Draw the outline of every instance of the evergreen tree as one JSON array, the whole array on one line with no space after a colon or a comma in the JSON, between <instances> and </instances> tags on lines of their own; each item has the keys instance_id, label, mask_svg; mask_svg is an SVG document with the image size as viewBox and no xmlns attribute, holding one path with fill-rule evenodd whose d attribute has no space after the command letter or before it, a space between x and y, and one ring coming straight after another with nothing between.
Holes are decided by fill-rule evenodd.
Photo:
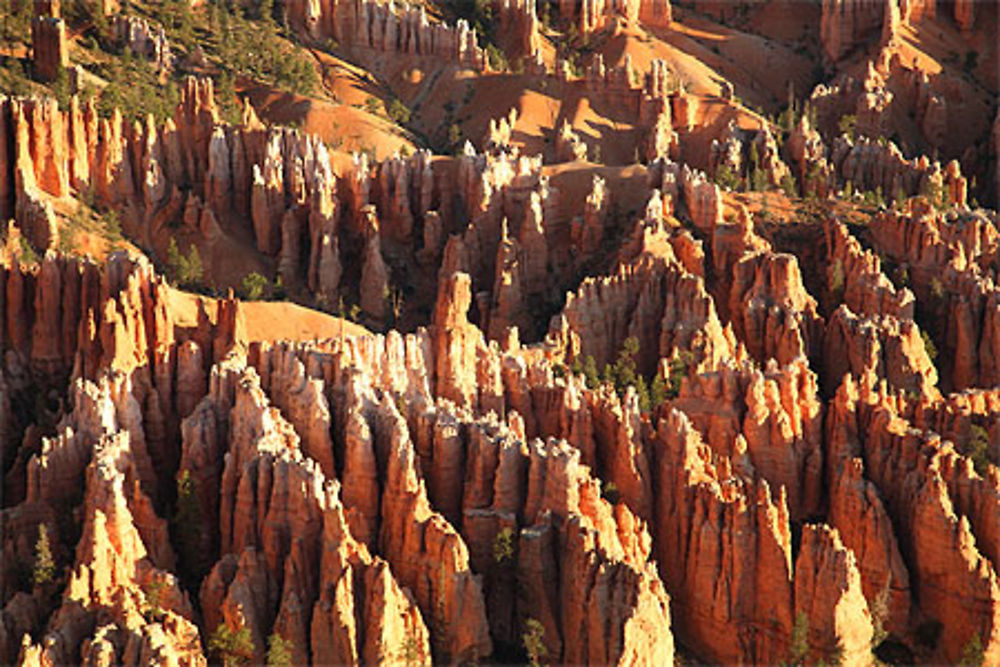
<instances>
[{"instance_id":1,"label":"evergreen tree","mask_svg":"<svg viewBox=\"0 0 1000 667\"><path fill-rule=\"evenodd\" d=\"M651 409L655 409L665 401L668 397L668 393L667 382L661 374L657 373L653 379L649 389L649 396Z\"/></svg>"},{"instance_id":2,"label":"evergreen tree","mask_svg":"<svg viewBox=\"0 0 1000 667\"><path fill-rule=\"evenodd\" d=\"M270 635L268 639L268 652L266 662L267 667L289 667L292 665L291 642L285 639L276 632Z\"/></svg>"},{"instance_id":3,"label":"evergreen tree","mask_svg":"<svg viewBox=\"0 0 1000 667\"><path fill-rule=\"evenodd\" d=\"M200 540L203 520L201 507L195 494L195 485L189 470L183 470L177 480L177 502L172 524L173 532L178 544L183 569L182 573L187 581L198 581L207 571L211 554L204 553L204 548Z\"/></svg>"},{"instance_id":4,"label":"evergreen tree","mask_svg":"<svg viewBox=\"0 0 1000 667\"><path fill-rule=\"evenodd\" d=\"M203 267L199 251L196 245L192 243L189 248L187 260L187 273L185 282L187 286L192 288L201 286L204 276Z\"/></svg>"},{"instance_id":5,"label":"evergreen tree","mask_svg":"<svg viewBox=\"0 0 1000 667\"><path fill-rule=\"evenodd\" d=\"M247 664L253 660L254 648L249 628L242 624L237 631L232 630L226 623L221 622L209 639L209 652L226 667L230 667Z\"/></svg>"},{"instance_id":6,"label":"evergreen tree","mask_svg":"<svg viewBox=\"0 0 1000 667\"><path fill-rule=\"evenodd\" d=\"M978 633L975 633L963 647L963 651L958 663L959 667L982 667L985 663L985 654L981 639Z\"/></svg>"},{"instance_id":7,"label":"evergreen tree","mask_svg":"<svg viewBox=\"0 0 1000 667\"><path fill-rule=\"evenodd\" d=\"M495 562L499 564L512 560L515 552L514 531L509 527L505 527L498 532L495 537L493 543L493 553Z\"/></svg>"},{"instance_id":8,"label":"evergreen tree","mask_svg":"<svg viewBox=\"0 0 1000 667\"><path fill-rule=\"evenodd\" d=\"M596 364L595 358L591 355L587 355L584 361L582 372L585 378L587 388L594 389L598 387L601 383L600 376Z\"/></svg>"},{"instance_id":9,"label":"evergreen tree","mask_svg":"<svg viewBox=\"0 0 1000 667\"><path fill-rule=\"evenodd\" d=\"M547 655L547 650L544 639L544 627L541 622L533 618L528 618L525 622L525 630L522 636L522 642L529 658L529 662L532 667L538 667L542 658Z\"/></svg>"},{"instance_id":10,"label":"evergreen tree","mask_svg":"<svg viewBox=\"0 0 1000 667\"><path fill-rule=\"evenodd\" d=\"M56 565L51 550L47 526L42 522L38 527L38 537L35 544L34 553L34 558L33 581L36 586L44 586L54 580L56 572Z\"/></svg>"},{"instance_id":11,"label":"evergreen tree","mask_svg":"<svg viewBox=\"0 0 1000 667\"><path fill-rule=\"evenodd\" d=\"M241 281L240 293L243 298L247 300L255 301L263 299L270 284L268 280L260 274L255 272L251 272Z\"/></svg>"},{"instance_id":12,"label":"evergreen tree","mask_svg":"<svg viewBox=\"0 0 1000 667\"><path fill-rule=\"evenodd\" d=\"M789 647L789 655L788 664L793 665L804 665L809 651L808 637L809 633L809 620L807 615L803 612L799 612L796 616L791 635Z\"/></svg>"}]
</instances>

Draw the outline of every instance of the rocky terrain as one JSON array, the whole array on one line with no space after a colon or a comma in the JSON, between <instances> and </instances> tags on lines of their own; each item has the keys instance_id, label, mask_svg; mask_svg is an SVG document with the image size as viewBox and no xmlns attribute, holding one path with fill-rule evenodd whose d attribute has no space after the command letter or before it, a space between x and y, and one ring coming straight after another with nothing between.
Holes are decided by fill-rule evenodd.
<instances>
[{"instance_id":1,"label":"rocky terrain","mask_svg":"<svg viewBox=\"0 0 1000 667\"><path fill-rule=\"evenodd\" d=\"M997 5L969 0L570 1L201 3L20 1L4 6L0 107L0 653L2 664L645 664L1000 664L1000 132Z\"/></svg>"}]
</instances>

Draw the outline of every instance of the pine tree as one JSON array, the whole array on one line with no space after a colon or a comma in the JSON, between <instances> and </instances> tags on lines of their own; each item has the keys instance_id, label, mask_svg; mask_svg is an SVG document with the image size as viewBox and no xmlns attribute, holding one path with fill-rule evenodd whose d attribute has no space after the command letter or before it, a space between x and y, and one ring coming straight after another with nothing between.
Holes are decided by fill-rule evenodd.
<instances>
[{"instance_id":1,"label":"pine tree","mask_svg":"<svg viewBox=\"0 0 1000 667\"><path fill-rule=\"evenodd\" d=\"M285 639L279 634L275 632L270 635L268 639L268 652L265 664L269 667L289 667L292 665L291 642Z\"/></svg>"},{"instance_id":2,"label":"pine tree","mask_svg":"<svg viewBox=\"0 0 1000 667\"><path fill-rule=\"evenodd\" d=\"M496 534L493 543L493 554L495 562L499 564L512 560L515 552L514 531L509 527L505 527Z\"/></svg>"},{"instance_id":3,"label":"pine tree","mask_svg":"<svg viewBox=\"0 0 1000 667\"><path fill-rule=\"evenodd\" d=\"M976 632L963 647L962 654L957 664L962 667L982 667L985 663L985 656L981 638Z\"/></svg>"},{"instance_id":4,"label":"pine tree","mask_svg":"<svg viewBox=\"0 0 1000 667\"><path fill-rule=\"evenodd\" d=\"M544 639L545 632L542 623L536 619L532 618L528 618L525 622L525 631L522 635L522 642L529 659L529 664L533 667L537 667L540 663L541 659L547 655L547 650Z\"/></svg>"},{"instance_id":5,"label":"pine tree","mask_svg":"<svg viewBox=\"0 0 1000 667\"><path fill-rule=\"evenodd\" d=\"M47 526L43 523L38 526L38 537L35 544L34 555L33 581L35 585L41 587L53 581L55 577L56 569L55 562L51 550Z\"/></svg>"},{"instance_id":6,"label":"pine tree","mask_svg":"<svg viewBox=\"0 0 1000 667\"><path fill-rule=\"evenodd\" d=\"M198 581L208 569L208 560L212 555L204 553L204 548L199 539L202 528L202 518L201 507L195 494L195 485L189 470L184 470L177 479L177 502L172 524L173 532L178 544L185 580Z\"/></svg>"},{"instance_id":7,"label":"pine tree","mask_svg":"<svg viewBox=\"0 0 1000 667\"><path fill-rule=\"evenodd\" d=\"M250 631L245 625L241 625L239 629L234 632L223 620L212 634L209 640L209 651L226 667L246 664L253 660L254 649Z\"/></svg>"},{"instance_id":8,"label":"pine tree","mask_svg":"<svg viewBox=\"0 0 1000 667\"><path fill-rule=\"evenodd\" d=\"M666 381L661 374L657 373L650 384L649 393L651 408L655 409L668 398L668 390Z\"/></svg>"},{"instance_id":9,"label":"pine tree","mask_svg":"<svg viewBox=\"0 0 1000 667\"><path fill-rule=\"evenodd\" d=\"M188 256L188 280L190 285L196 285L202 283L204 272L200 254L196 245L191 243Z\"/></svg>"},{"instance_id":10,"label":"pine tree","mask_svg":"<svg viewBox=\"0 0 1000 667\"><path fill-rule=\"evenodd\" d=\"M180 252L175 238L171 238L168 246L166 271L169 279L174 283L178 283L181 275L186 271L186 260Z\"/></svg>"},{"instance_id":11,"label":"pine tree","mask_svg":"<svg viewBox=\"0 0 1000 667\"><path fill-rule=\"evenodd\" d=\"M592 355L587 355L583 364L583 374L585 378L587 388L594 389L598 387L601 383L600 375L598 371L595 359Z\"/></svg>"},{"instance_id":12,"label":"pine tree","mask_svg":"<svg viewBox=\"0 0 1000 667\"><path fill-rule=\"evenodd\" d=\"M788 663L791 665L801 665L805 664L809 649L808 637L809 633L809 620L807 615L803 612L799 612L796 616L791 635L789 649L789 656Z\"/></svg>"}]
</instances>

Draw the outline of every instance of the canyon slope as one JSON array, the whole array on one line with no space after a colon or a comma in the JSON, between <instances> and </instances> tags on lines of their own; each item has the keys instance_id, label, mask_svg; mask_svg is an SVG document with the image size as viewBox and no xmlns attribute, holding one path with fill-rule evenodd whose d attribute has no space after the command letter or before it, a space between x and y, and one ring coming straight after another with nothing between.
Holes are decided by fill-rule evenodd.
<instances>
[{"instance_id":1,"label":"canyon slope","mask_svg":"<svg viewBox=\"0 0 1000 667\"><path fill-rule=\"evenodd\" d=\"M966 0L823 0L817 3L651 0L246 3L229 8L185 0L124 3L21 2L4 16L0 137L0 658L2 664L676 664L1000 664L1000 128L997 5Z\"/></svg>"}]
</instances>

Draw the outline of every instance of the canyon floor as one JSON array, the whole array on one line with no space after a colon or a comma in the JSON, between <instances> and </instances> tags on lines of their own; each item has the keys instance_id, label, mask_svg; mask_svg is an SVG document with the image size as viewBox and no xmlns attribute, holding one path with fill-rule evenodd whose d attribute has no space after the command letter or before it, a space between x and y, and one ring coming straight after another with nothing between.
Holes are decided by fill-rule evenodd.
<instances>
[{"instance_id":1,"label":"canyon floor","mask_svg":"<svg viewBox=\"0 0 1000 667\"><path fill-rule=\"evenodd\" d=\"M0 664L72 664L933 664L1000 665L1000 126L997 4L972 0L492 0L216 2L11 0L0 11Z\"/></svg>"}]
</instances>

